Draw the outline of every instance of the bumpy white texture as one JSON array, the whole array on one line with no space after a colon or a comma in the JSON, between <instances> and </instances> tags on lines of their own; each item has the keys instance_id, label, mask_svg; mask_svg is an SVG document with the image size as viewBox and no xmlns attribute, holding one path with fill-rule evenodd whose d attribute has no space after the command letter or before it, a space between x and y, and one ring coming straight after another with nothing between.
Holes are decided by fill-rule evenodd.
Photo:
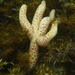
<instances>
[{"instance_id":1,"label":"bumpy white texture","mask_svg":"<svg viewBox=\"0 0 75 75\"><path fill-rule=\"evenodd\" d=\"M50 41L57 33L58 21L54 21L52 24L51 28L47 33L47 30L49 26L49 25L54 19L55 14L55 10L54 9L52 10L51 11L48 17L41 18L43 17L43 14L46 8L46 2L43 0L39 6L38 6L33 18L32 23L32 25L28 20L26 15L27 9L27 5L23 4L20 9L19 15L19 19L20 23L24 30L28 31L28 36L31 41L30 44L29 56L30 60L29 58L30 62L30 69L32 69L35 65L38 59L38 54L39 46L45 47L46 46L47 46Z\"/></svg>"}]
</instances>

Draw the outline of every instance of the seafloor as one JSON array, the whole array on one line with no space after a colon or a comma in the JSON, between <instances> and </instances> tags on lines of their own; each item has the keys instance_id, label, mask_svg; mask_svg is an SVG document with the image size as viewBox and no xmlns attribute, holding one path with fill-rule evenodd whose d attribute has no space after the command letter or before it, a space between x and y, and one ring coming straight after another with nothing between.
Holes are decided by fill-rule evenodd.
<instances>
[{"instance_id":1,"label":"seafloor","mask_svg":"<svg viewBox=\"0 0 75 75\"><path fill-rule=\"evenodd\" d=\"M55 9L56 10L56 14L55 17L60 19L60 22L58 28L58 32L57 34L49 44L46 48L44 48L40 47L39 56L38 62L36 64L33 70L29 71L29 57L28 55L30 42L25 31L24 32L19 22L19 10L22 4L27 4L28 8L27 12L27 16L30 22L32 21L32 18L37 7L40 4L41 0L0 0L0 75L34 75L75 75L75 1L73 0L46 0L47 6L46 10L44 14L44 16L48 16L49 13L51 9Z\"/></svg>"}]
</instances>

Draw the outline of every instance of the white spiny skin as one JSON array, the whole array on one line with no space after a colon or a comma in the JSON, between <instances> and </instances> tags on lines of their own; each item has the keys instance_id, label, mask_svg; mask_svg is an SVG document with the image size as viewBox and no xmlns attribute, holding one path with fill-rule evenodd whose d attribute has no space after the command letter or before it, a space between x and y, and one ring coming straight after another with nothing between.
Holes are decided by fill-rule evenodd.
<instances>
[{"instance_id":1,"label":"white spiny skin","mask_svg":"<svg viewBox=\"0 0 75 75\"><path fill-rule=\"evenodd\" d=\"M26 14L27 10L27 5L23 4L20 9L19 14L19 20L21 25L24 30L28 31L28 36L31 40L32 38L32 33L33 33L31 24L30 23L27 18Z\"/></svg>"},{"instance_id":2,"label":"white spiny skin","mask_svg":"<svg viewBox=\"0 0 75 75\"><path fill-rule=\"evenodd\" d=\"M32 21L32 26L35 33L38 29L40 24L40 22L43 16L43 14L46 8L46 4L45 1L42 1L40 5L38 7L36 11Z\"/></svg>"},{"instance_id":3,"label":"white spiny skin","mask_svg":"<svg viewBox=\"0 0 75 75\"><path fill-rule=\"evenodd\" d=\"M57 31L58 21L54 21L52 24L51 30L44 35L42 36L39 35L37 39L37 42L39 46L46 47L49 43L52 38L57 34Z\"/></svg>"},{"instance_id":4,"label":"white spiny skin","mask_svg":"<svg viewBox=\"0 0 75 75\"><path fill-rule=\"evenodd\" d=\"M29 54L30 60L30 69L32 69L35 65L37 61L38 57L38 53L39 47L40 46L44 47L47 46L50 41L57 33L57 31L58 21L54 21L52 24L51 31L50 29L47 33L47 29L49 25L54 19L55 14L55 10L54 9L50 12L49 16L42 19L43 14L46 8L46 4L44 0L43 0L39 6L38 7L33 18L32 24L30 24L27 18L26 14L27 10L27 6L25 4L21 6L19 14L19 17L20 23L23 28L23 29L28 31L28 36L31 41L30 46Z\"/></svg>"}]
</instances>

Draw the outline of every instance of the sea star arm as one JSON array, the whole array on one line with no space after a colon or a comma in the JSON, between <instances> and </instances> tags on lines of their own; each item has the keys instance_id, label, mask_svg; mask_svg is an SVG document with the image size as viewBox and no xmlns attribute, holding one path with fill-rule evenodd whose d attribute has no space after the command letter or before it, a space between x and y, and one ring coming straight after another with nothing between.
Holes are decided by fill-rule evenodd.
<instances>
[{"instance_id":1,"label":"sea star arm","mask_svg":"<svg viewBox=\"0 0 75 75\"><path fill-rule=\"evenodd\" d=\"M51 22L54 20L55 16L55 10L53 8L50 13L49 14L49 15Z\"/></svg>"},{"instance_id":2,"label":"sea star arm","mask_svg":"<svg viewBox=\"0 0 75 75\"><path fill-rule=\"evenodd\" d=\"M34 38L31 40L29 53L29 57L30 61L29 59L30 67L30 69L32 69L36 63L38 58L38 53L39 47L35 40L37 39Z\"/></svg>"},{"instance_id":3,"label":"sea star arm","mask_svg":"<svg viewBox=\"0 0 75 75\"><path fill-rule=\"evenodd\" d=\"M28 37L31 39L33 37L32 32L32 27L30 23L27 18L26 11L27 13L27 5L23 4L20 9L19 13L19 17L20 23L23 29L28 32Z\"/></svg>"},{"instance_id":4,"label":"sea star arm","mask_svg":"<svg viewBox=\"0 0 75 75\"><path fill-rule=\"evenodd\" d=\"M45 35L49 25L54 19L55 14L55 10L54 9L52 10L51 11L49 15L49 17L45 17L42 19L40 24L39 27L40 36L43 35Z\"/></svg>"},{"instance_id":5,"label":"sea star arm","mask_svg":"<svg viewBox=\"0 0 75 75\"><path fill-rule=\"evenodd\" d=\"M51 30L44 36L39 36L37 39L37 41L38 45L44 47L48 45L50 41L57 33L58 21L54 21L52 24Z\"/></svg>"},{"instance_id":6,"label":"sea star arm","mask_svg":"<svg viewBox=\"0 0 75 75\"><path fill-rule=\"evenodd\" d=\"M45 35L48 27L50 23L50 17L46 17L42 19L40 24L39 27L39 35L41 36Z\"/></svg>"},{"instance_id":7,"label":"sea star arm","mask_svg":"<svg viewBox=\"0 0 75 75\"><path fill-rule=\"evenodd\" d=\"M46 8L46 2L43 0L39 6L38 7L36 11L32 21L32 26L35 33L37 31L41 20L44 12Z\"/></svg>"}]
</instances>

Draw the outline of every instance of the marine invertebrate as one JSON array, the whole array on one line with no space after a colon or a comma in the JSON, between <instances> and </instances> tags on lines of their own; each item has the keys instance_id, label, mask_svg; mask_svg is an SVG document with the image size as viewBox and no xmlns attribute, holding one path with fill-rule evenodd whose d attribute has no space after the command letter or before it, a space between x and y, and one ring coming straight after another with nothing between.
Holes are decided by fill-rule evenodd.
<instances>
[{"instance_id":1,"label":"marine invertebrate","mask_svg":"<svg viewBox=\"0 0 75 75\"><path fill-rule=\"evenodd\" d=\"M33 18L32 23L31 25L27 18L26 14L27 10L27 5L23 4L20 9L19 13L19 17L20 23L23 29L28 31L27 36L28 34L29 39L31 40L29 53L30 61L30 69L32 69L32 66L33 68L36 63L38 58L38 54L39 46L45 47L46 46L47 46L50 41L57 33L58 21L55 21L52 23L51 30L50 29L47 33L47 29L49 25L54 19L55 14L55 10L54 9L52 10L51 11L48 17L45 17L42 19L43 14L46 8L46 2L43 0L39 6L38 7Z\"/></svg>"}]
</instances>

